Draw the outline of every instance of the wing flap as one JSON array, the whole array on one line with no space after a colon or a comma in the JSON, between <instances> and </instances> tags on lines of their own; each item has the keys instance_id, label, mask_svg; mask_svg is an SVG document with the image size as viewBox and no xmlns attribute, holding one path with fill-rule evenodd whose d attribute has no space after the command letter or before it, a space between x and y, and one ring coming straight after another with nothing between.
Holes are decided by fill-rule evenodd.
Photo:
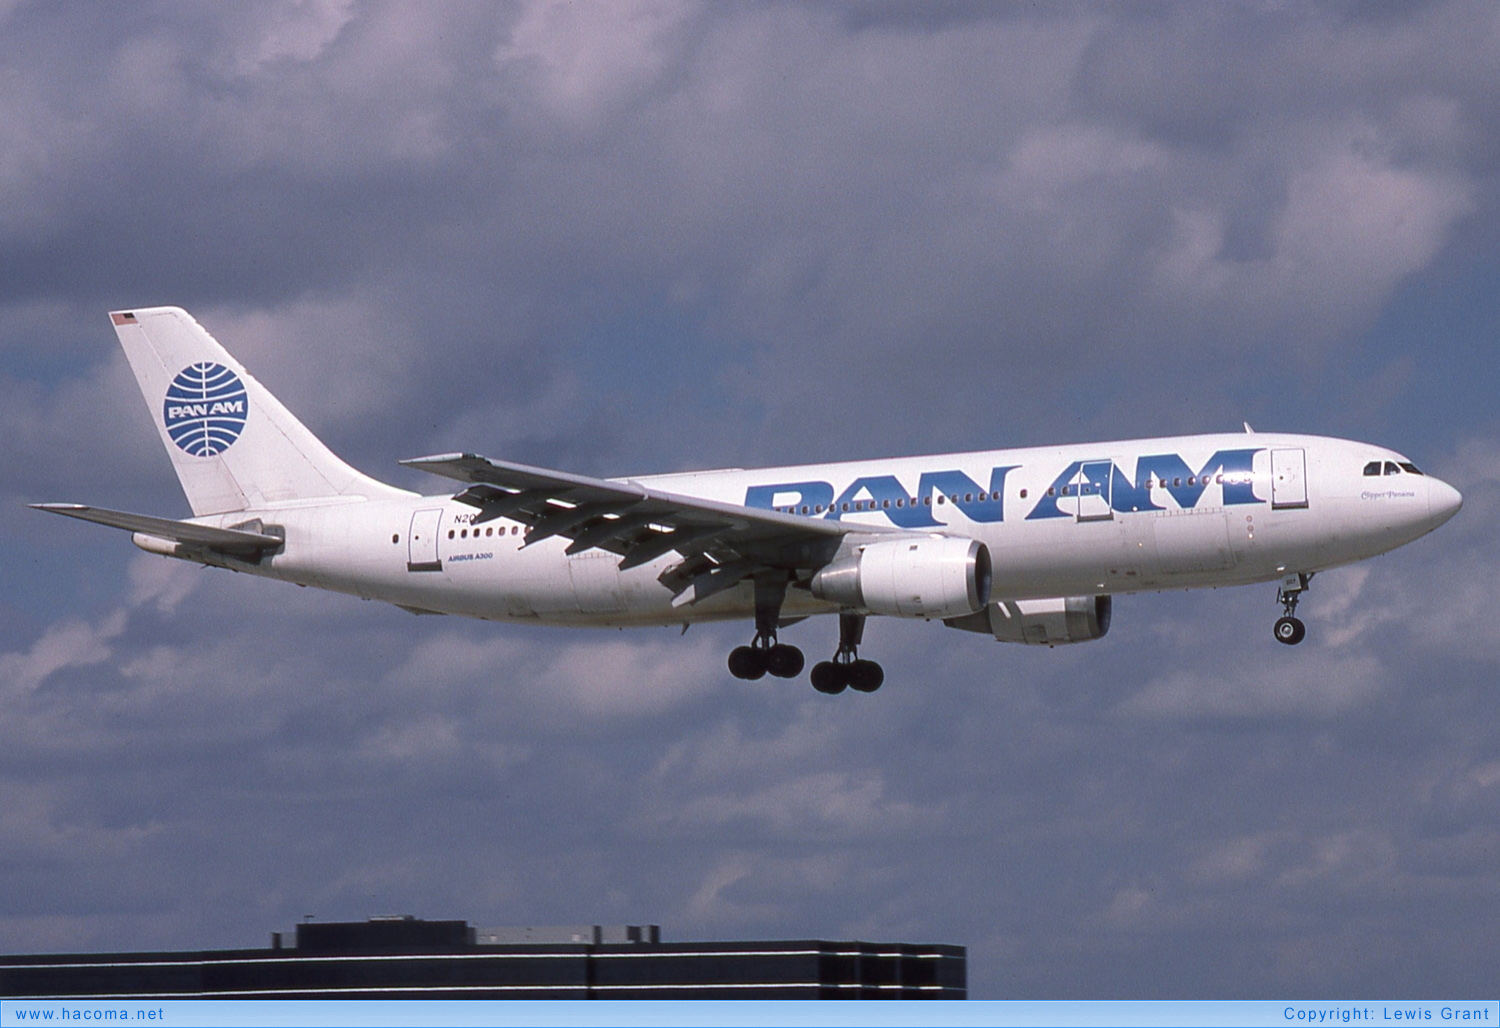
<instances>
[{"instance_id":1,"label":"wing flap","mask_svg":"<svg viewBox=\"0 0 1500 1028\"><path fill-rule=\"evenodd\" d=\"M281 537L243 529L225 529L174 520L68 503L30 504L34 508L158 538L165 539L238 555L252 555L279 548L285 543Z\"/></svg>"},{"instance_id":2,"label":"wing flap","mask_svg":"<svg viewBox=\"0 0 1500 1028\"><path fill-rule=\"evenodd\" d=\"M619 555L621 571L642 565L674 550L700 568L695 588L674 582L674 590L700 599L722 590L726 576L715 569L732 567L737 579L755 568L817 568L828 560L847 533L876 534L902 530L808 517L672 493L628 480L603 480L461 453L404 460L400 463L468 484L454 499L479 509L475 522L506 516L527 525L527 545L558 535L570 541L565 551L571 555L596 547Z\"/></svg>"}]
</instances>

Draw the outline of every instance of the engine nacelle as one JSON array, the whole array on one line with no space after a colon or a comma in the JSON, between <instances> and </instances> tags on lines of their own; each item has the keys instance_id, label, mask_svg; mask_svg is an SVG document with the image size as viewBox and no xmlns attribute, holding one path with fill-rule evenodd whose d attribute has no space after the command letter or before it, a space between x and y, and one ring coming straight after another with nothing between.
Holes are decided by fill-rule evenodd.
<instances>
[{"instance_id":1,"label":"engine nacelle","mask_svg":"<svg viewBox=\"0 0 1500 1028\"><path fill-rule=\"evenodd\" d=\"M911 536L860 545L854 553L822 568L809 583L814 597L880 615L933 619L961 617L985 609L990 594L991 562L987 546L972 539L938 536Z\"/></svg>"},{"instance_id":2,"label":"engine nacelle","mask_svg":"<svg viewBox=\"0 0 1500 1028\"><path fill-rule=\"evenodd\" d=\"M1051 646L1099 639L1107 634L1112 616L1112 597L1107 595L996 602L980 612L963 617L944 619L949 626L965 630L992 634L998 641Z\"/></svg>"}]
</instances>

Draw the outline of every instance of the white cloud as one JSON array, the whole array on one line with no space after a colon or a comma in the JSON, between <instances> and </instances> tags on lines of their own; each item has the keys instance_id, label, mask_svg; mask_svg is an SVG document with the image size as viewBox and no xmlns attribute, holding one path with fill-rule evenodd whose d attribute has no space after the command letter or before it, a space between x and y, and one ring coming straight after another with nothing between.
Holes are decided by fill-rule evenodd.
<instances>
[{"instance_id":1,"label":"white cloud","mask_svg":"<svg viewBox=\"0 0 1500 1028\"><path fill-rule=\"evenodd\" d=\"M235 72L242 75L262 72L267 64L283 60L307 63L320 58L353 17L353 0L302 0L295 3L272 6L266 13L266 21L254 26L254 30L234 33L231 42L237 51L232 63Z\"/></svg>"},{"instance_id":2,"label":"white cloud","mask_svg":"<svg viewBox=\"0 0 1500 1028\"><path fill-rule=\"evenodd\" d=\"M508 39L497 48L494 60L502 70L517 70L521 79L537 81L539 99L565 121L590 125L607 114L618 112L660 81L677 51L676 39L698 10L693 5L645 0L630 0L605 6L582 6L555 0L531 0L513 24Z\"/></svg>"},{"instance_id":3,"label":"white cloud","mask_svg":"<svg viewBox=\"0 0 1500 1028\"><path fill-rule=\"evenodd\" d=\"M118 609L95 624L71 619L52 626L25 651L0 654L0 685L11 699L18 699L34 691L52 675L64 669L97 665L109 659L112 654L110 643L125 629L126 612Z\"/></svg>"},{"instance_id":4,"label":"white cloud","mask_svg":"<svg viewBox=\"0 0 1500 1028\"><path fill-rule=\"evenodd\" d=\"M1386 687L1389 674L1376 658L1360 655L1338 655L1330 650L1298 651L1295 660L1290 653L1276 653L1279 659L1232 666L1217 660L1204 667L1179 669L1153 679L1120 706L1121 712L1134 716L1180 720L1260 719L1329 720L1341 717L1374 701Z\"/></svg>"}]
</instances>

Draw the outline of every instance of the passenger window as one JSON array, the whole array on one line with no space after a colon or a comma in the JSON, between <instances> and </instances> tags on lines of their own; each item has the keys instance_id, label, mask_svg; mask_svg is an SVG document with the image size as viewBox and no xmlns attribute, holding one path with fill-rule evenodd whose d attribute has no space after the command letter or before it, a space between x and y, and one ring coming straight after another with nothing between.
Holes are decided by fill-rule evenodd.
<instances>
[{"instance_id":1,"label":"passenger window","mask_svg":"<svg viewBox=\"0 0 1500 1028\"><path fill-rule=\"evenodd\" d=\"M1046 494L1050 497L1056 496L1055 487L1049 487Z\"/></svg>"},{"instance_id":2,"label":"passenger window","mask_svg":"<svg viewBox=\"0 0 1500 1028\"><path fill-rule=\"evenodd\" d=\"M1377 476L1381 474L1381 461L1371 461L1365 465L1363 472L1364 476L1369 477Z\"/></svg>"},{"instance_id":3,"label":"passenger window","mask_svg":"<svg viewBox=\"0 0 1500 1028\"><path fill-rule=\"evenodd\" d=\"M904 507L904 499L899 499L895 502L897 507Z\"/></svg>"},{"instance_id":4,"label":"passenger window","mask_svg":"<svg viewBox=\"0 0 1500 1028\"><path fill-rule=\"evenodd\" d=\"M448 532L448 537L451 541L451 539L455 538L455 531L450 529Z\"/></svg>"},{"instance_id":5,"label":"passenger window","mask_svg":"<svg viewBox=\"0 0 1500 1028\"><path fill-rule=\"evenodd\" d=\"M1407 462L1400 462L1400 466L1408 473L1418 475L1424 475L1413 463Z\"/></svg>"},{"instance_id":6,"label":"passenger window","mask_svg":"<svg viewBox=\"0 0 1500 1028\"><path fill-rule=\"evenodd\" d=\"M392 539L393 544L397 544L399 541L399 534L393 534Z\"/></svg>"},{"instance_id":7,"label":"passenger window","mask_svg":"<svg viewBox=\"0 0 1500 1028\"><path fill-rule=\"evenodd\" d=\"M946 497L940 493L937 497L937 501L940 506L946 502Z\"/></svg>"},{"instance_id":8,"label":"passenger window","mask_svg":"<svg viewBox=\"0 0 1500 1028\"><path fill-rule=\"evenodd\" d=\"M964 502L969 503L973 501L973 493L965 493L964 496ZM955 497L955 502L957 502L956 495Z\"/></svg>"},{"instance_id":9,"label":"passenger window","mask_svg":"<svg viewBox=\"0 0 1500 1028\"><path fill-rule=\"evenodd\" d=\"M1028 490L1023 488L1019 492L1019 499L1026 499L1028 495Z\"/></svg>"},{"instance_id":10,"label":"passenger window","mask_svg":"<svg viewBox=\"0 0 1500 1028\"><path fill-rule=\"evenodd\" d=\"M1070 486L1064 485L1061 491L1061 495L1066 496L1070 495Z\"/></svg>"},{"instance_id":11,"label":"passenger window","mask_svg":"<svg viewBox=\"0 0 1500 1028\"><path fill-rule=\"evenodd\" d=\"M807 505L803 505L800 509L802 514L809 514L809 508Z\"/></svg>"},{"instance_id":12,"label":"passenger window","mask_svg":"<svg viewBox=\"0 0 1500 1028\"><path fill-rule=\"evenodd\" d=\"M891 505L890 500L883 500L882 503L882 509L889 509Z\"/></svg>"},{"instance_id":13,"label":"passenger window","mask_svg":"<svg viewBox=\"0 0 1500 1028\"><path fill-rule=\"evenodd\" d=\"M1394 475L1400 473L1400 469L1394 462L1386 461L1384 465L1384 475Z\"/></svg>"},{"instance_id":14,"label":"passenger window","mask_svg":"<svg viewBox=\"0 0 1500 1028\"><path fill-rule=\"evenodd\" d=\"M1196 483L1195 476L1189 476L1187 483L1190 486L1194 486Z\"/></svg>"},{"instance_id":15,"label":"passenger window","mask_svg":"<svg viewBox=\"0 0 1500 1028\"><path fill-rule=\"evenodd\" d=\"M1173 481L1174 487L1180 487L1182 483L1181 477L1176 477Z\"/></svg>"},{"instance_id":16,"label":"passenger window","mask_svg":"<svg viewBox=\"0 0 1500 1028\"><path fill-rule=\"evenodd\" d=\"M932 506L932 500L931 496L925 496L922 501L924 506Z\"/></svg>"}]
</instances>

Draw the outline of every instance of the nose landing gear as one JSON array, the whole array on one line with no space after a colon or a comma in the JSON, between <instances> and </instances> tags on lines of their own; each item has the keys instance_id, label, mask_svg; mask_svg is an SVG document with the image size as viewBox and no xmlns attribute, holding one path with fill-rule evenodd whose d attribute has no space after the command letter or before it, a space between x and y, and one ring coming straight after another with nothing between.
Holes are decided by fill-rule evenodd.
<instances>
[{"instance_id":1,"label":"nose landing gear","mask_svg":"<svg viewBox=\"0 0 1500 1028\"><path fill-rule=\"evenodd\" d=\"M865 616L851 613L840 613L840 647L832 661L820 662L813 667L810 678L813 687L823 694L838 694L848 687L860 692L871 693L879 689L884 680L884 672L880 665L873 661L857 658L857 647L862 638Z\"/></svg>"},{"instance_id":2,"label":"nose landing gear","mask_svg":"<svg viewBox=\"0 0 1500 1028\"><path fill-rule=\"evenodd\" d=\"M1300 595L1308 588L1312 574L1307 572L1290 575L1283 579L1278 592L1278 600L1283 606L1284 615L1276 621L1273 627L1273 633L1278 642L1288 645L1296 645L1304 639L1306 634L1306 626L1295 614Z\"/></svg>"}]
</instances>

